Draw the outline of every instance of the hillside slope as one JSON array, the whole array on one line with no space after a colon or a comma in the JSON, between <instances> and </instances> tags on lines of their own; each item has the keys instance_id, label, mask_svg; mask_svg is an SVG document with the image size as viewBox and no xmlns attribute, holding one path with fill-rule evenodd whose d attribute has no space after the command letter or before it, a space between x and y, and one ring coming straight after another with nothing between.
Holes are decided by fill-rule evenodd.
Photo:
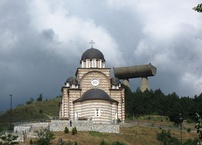
<instances>
[{"instance_id":1,"label":"hillside slope","mask_svg":"<svg viewBox=\"0 0 202 145\"><path fill-rule=\"evenodd\" d=\"M17 108L12 109L12 118L13 122L17 122L34 121L40 121L49 119L54 118L58 118L59 108L59 106L58 105L61 100L61 98L57 98L53 99L36 102L34 102L28 105L22 105L15 107ZM8 110L0 115L0 123L7 123L11 121L11 110Z\"/></svg>"}]
</instances>

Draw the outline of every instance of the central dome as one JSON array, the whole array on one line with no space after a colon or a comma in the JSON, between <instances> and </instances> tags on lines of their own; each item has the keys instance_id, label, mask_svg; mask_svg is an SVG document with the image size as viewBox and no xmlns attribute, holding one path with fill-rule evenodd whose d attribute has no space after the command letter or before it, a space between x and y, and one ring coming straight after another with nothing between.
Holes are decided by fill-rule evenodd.
<instances>
[{"instance_id":1,"label":"central dome","mask_svg":"<svg viewBox=\"0 0 202 145\"><path fill-rule=\"evenodd\" d=\"M104 57L104 56L101 51L98 51L100 50L93 48L91 48L87 50L82 54L81 60L85 60L88 59L92 60L94 58L98 60L101 59L101 60L105 60Z\"/></svg>"},{"instance_id":2,"label":"central dome","mask_svg":"<svg viewBox=\"0 0 202 145\"><path fill-rule=\"evenodd\" d=\"M91 89L87 91L82 95L82 97L74 101L76 102L80 102L90 100L101 100L116 101L112 99L111 99L108 94L104 91L100 89Z\"/></svg>"}]
</instances>

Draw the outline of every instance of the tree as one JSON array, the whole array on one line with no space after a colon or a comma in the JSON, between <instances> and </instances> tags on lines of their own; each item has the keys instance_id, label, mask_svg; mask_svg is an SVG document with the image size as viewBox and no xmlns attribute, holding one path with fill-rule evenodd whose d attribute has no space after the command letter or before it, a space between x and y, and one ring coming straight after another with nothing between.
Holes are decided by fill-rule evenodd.
<instances>
[{"instance_id":1,"label":"tree","mask_svg":"<svg viewBox=\"0 0 202 145\"><path fill-rule=\"evenodd\" d=\"M33 98L29 98L31 99L25 103L28 104L26 105L31 104L35 101L34 100Z\"/></svg>"},{"instance_id":2,"label":"tree","mask_svg":"<svg viewBox=\"0 0 202 145\"><path fill-rule=\"evenodd\" d=\"M69 133L69 129L66 127L65 126L64 133L68 134Z\"/></svg>"},{"instance_id":3,"label":"tree","mask_svg":"<svg viewBox=\"0 0 202 145\"><path fill-rule=\"evenodd\" d=\"M196 113L196 121L195 128L197 129L197 133L199 133L199 141L200 145L202 144L202 119L198 113Z\"/></svg>"},{"instance_id":4,"label":"tree","mask_svg":"<svg viewBox=\"0 0 202 145\"><path fill-rule=\"evenodd\" d=\"M51 132L48 128L44 128L46 129L43 129L35 131L36 135L37 133L38 139L36 142L37 142L37 145L51 145L51 140L55 138L53 132Z\"/></svg>"},{"instance_id":5,"label":"tree","mask_svg":"<svg viewBox=\"0 0 202 145\"><path fill-rule=\"evenodd\" d=\"M37 99L37 101L42 101L43 99L43 97L42 92Z\"/></svg>"},{"instance_id":6,"label":"tree","mask_svg":"<svg viewBox=\"0 0 202 145\"><path fill-rule=\"evenodd\" d=\"M72 130L72 135L73 135L77 134L77 130L76 127L73 127Z\"/></svg>"},{"instance_id":7,"label":"tree","mask_svg":"<svg viewBox=\"0 0 202 145\"><path fill-rule=\"evenodd\" d=\"M193 7L193 11L194 10L198 12L202 12L202 3L200 4L199 4L195 7Z\"/></svg>"}]
</instances>

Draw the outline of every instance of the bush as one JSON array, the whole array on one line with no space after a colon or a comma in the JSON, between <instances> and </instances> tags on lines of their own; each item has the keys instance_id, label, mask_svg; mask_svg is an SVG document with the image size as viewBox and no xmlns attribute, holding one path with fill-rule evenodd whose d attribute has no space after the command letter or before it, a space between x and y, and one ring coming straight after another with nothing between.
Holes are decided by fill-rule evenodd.
<instances>
[{"instance_id":1,"label":"bush","mask_svg":"<svg viewBox=\"0 0 202 145\"><path fill-rule=\"evenodd\" d=\"M187 128L187 132L191 132L191 128Z\"/></svg>"},{"instance_id":2,"label":"bush","mask_svg":"<svg viewBox=\"0 0 202 145\"><path fill-rule=\"evenodd\" d=\"M69 133L69 129L66 127L65 126L64 133L68 134Z\"/></svg>"},{"instance_id":3,"label":"bush","mask_svg":"<svg viewBox=\"0 0 202 145\"><path fill-rule=\"evenodd\" d=\"M180 143L178 139L174 137L171 136L170 130L167 131L167 132L164 130L162 130L162 132L157 134L157 140L161 141L163 144L164 145L179 145Z\"/></svg>"},{"instance_id":4,"label":"bush","mask_svg":"<svg viewBox=\"0 0 202 145\"><path fill-rule=\"evenodd\" d=\"M102 140L100 144L101 145L110 145L110 144L103 140Z\"/></svg>"},{"instance_id":5,"label":"bush","mask_svg":"<svg viewBox=\"0 0 202 145\"><path fill-rule=\"evenodd\" d=\"M53 133L54 132L52 132L47 128L45 129L43 129L35 131L36 135L37 133L38 138L36 143L38 144L36 145L49 145L52 143L50 143L52 139L56 138L55 137Z\"/></svg>"},{"instance_id":6,"label":"bush","mask_svg":"<svg viewBox=\"0 0 202 145\"><path fill-rule=\"evenodd\" d=\"M34 144L33 143L32 139L30 139L30 145Z\"/></svg>"},{"instance_id":7,"label":"bush","mask_svg":"<svg viewBox=\"0 0 202 145\"><path fill-rule=\"evenodd\" d=\"M73 135L77 134L77 130L76 127L73 127L72 130L72 135Z\"/></svg>"},{"instance_id":8,"label":"bush","mask_svg":"<svg viewBox=\"0 0 202 145\"><path fill-rule=\"evenodd\" d=\"M187 141L182 144L184 145L197 145L198 140L197 139L191 140L193 139L187 139L189 140L185 140Z\"/></svg>"},{"instance_id":9,"label":"bush","mask_svg":"<svg viewBox=\"0 0 202 145\"><path fill-rule=\"evenodd\" d=\"M43 113L43 109L42 111L40 108L39 113Z\"/></svg>"},{"instance_id":10,"label":"bush","mask_svg":"<svg viewBox=\"0 0 202 145\"><path fill-rule=\"evenodd\" d=\"M126 145L126 144L122 142L116 141L117 142L113 142L112 145Z\"/></svg>"},{"instance_id":11,"label":"bush","mask_svg":"<svg viewBox=\"0 0 202 145\"><path fill-rule=\"evenodd\" d=\"M67 145L78 145L76 141L74 144L72 141L68 140L68 142L64 144Z\"/></svg>"}]
</instances>

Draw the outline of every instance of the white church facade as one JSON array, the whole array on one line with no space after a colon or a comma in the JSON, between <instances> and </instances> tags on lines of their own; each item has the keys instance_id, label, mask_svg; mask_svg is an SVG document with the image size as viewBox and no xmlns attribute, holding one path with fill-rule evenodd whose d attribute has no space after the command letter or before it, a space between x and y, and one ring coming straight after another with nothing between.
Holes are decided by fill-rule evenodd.
<instances>
[{"instance_id":1,"label":"white church facade","mask_svg":"<svg viewBox=\"0 0 202 145\"><path fill-rule=\"evenodd\" d=\"M80 63L80 67L78 67L74 77L69 77L65 82L61 89L62 93L62 100L60 104L59 117L60 119L73 121L76 120L90 120L94 123L111 124L117 121L118 119L123 122L125 121L125 92L123 87L122 89L119 79L115 78L116 77L111 77L111 69L104 66L106 62L104 56L100 50L94 48L90 48L83 53L81 57Z\"/></svg>"}]
</instances>

